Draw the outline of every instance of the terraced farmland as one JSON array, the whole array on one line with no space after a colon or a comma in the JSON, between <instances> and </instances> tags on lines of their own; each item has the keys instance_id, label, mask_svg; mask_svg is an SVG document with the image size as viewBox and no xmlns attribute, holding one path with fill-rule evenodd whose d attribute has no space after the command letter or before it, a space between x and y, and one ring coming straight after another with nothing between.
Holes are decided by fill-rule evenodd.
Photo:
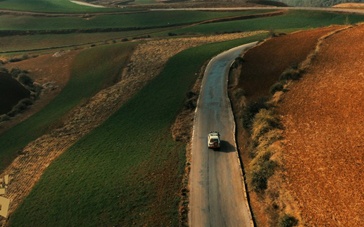
<instances>
[{"instance_id":1,"label":"terraced farmland","mask_svg":"<svg viewBox=\"0 0 364 227\"><path fill-rule=\"evenodd\" d=\"M337 24L348 24L364 21L364 15L301 11L280 11L275 15L256 15L276 10L224 11L157 11L150 12L140 8L108 9L84 7L61 0L53 1L36 1L6 0L0 2L0 9L7 9L42 12L38 16L31 12L20 14L9 12L0 16L0 58L4 67L16 66L29 71L31 76L41 84L61 78L64 83L52 97L45 98L46 92L40 100L49 103L37 108L37 104L24 114L0 125L8 125L0 135L0 176L11 174L6 196L11 199L10 218L0 218L0 223L6 226L23 226L31 223L35 226L80 226L143 225L175 226L185 222L186 203L181 202L182 195L188 195L183 177L188 166L186 155L187 143L172 139L171 128L181 110L186 109L186 100L195 82L199 79L206 61L221 51L240 44L265 39L269 35ZM268 222L259 213L260 205L256 202L253 207L257 215L257 223L264 225ZM60 67L54 57L63 54L70 57ZM139 5L150 1L137 1Z\"/></svg>"}]
</instances>

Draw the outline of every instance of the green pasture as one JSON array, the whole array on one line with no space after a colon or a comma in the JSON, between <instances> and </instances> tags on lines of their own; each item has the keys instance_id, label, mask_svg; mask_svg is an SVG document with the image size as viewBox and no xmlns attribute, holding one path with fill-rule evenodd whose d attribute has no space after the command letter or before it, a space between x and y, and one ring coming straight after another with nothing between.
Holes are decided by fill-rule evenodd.
<instances>
[{"instance_id":1,"label":"green pasture","mask_svg":"<svg viewBox=\"0 0 364 227\"><path fill-rule=\"evenodd\" d=\"M132 3L140 5L145 4L152 4L157 2L159 1L153 0L136 0Z\"/></svg>"},{"instance_id":2,"label":"green pasture","mask_svg":"<svg viewBox=\"0 0 364 227\"><path fill-rule=\"evenodd\" d=\"M125 38L130 39L160 31L160 29L149 29L144 30L127 31L119 32L113 32L91 33L82 33L60 34L27 35L19 36L8 36L0 37L0 54L4 54L14 52L32 52L39 50L52 50L58 48L64 48L69 49L76 48L80 46L95 44L102 44L114 42L120 42Z\"/></svg>"},{"instance_id":3,"label":"green pasture","mask_svg":"<svg viewBox=\"0 0 364 227\"><path fill-rule=\"evenodd\" d=\"M83 6L73 3L68 0L0 0L0 9L4 9L22 11L42 12L59 13L69 13L98 12L119 11L119 9L103 8L98 8L87 6Z\"/></svg>"},{"instance_id":4,"label":"green pasture","mask_svg":"<svg viewBox=\"0 0 364 227\"><path fill-rule=\"evenodd\" d=\"M162 73L147 85L103 124L84 137L50 165L25 201L11 217L10 226L23 226L31 223L35 226L178 226L178 214L179 192L185 165L185 144L173 141L171 137L170 127L183 104L186 94L197 79L195 75L206 61L218 53L238 45L265 38L266 34L254 37L219 43L210 44L184 51L171 58L166 65Z\"/></svg>"},{"instance_id":5,"label":"green pasture","mask_svg":"<svg viewBox=\"0 0 364 227\"><path fill-rule=\"evenodd\" d=\"M114 28L127 29L135 29L170 26L188 24L212 19L248 15L265 12L268 10L248 10L246 11L219 12L211 11L166 11L156 12L156 11L137 13L124 14L102 15L98 15L84 18L72 16L56 17L33 16L25 15L21 16L17 15L0 15L0 30L21 30L25 31L38 30L46 30L50 31L65 30L81 30Z\"/></svg>"},{"instance_id":6,"label":"green pasture","mask_svg":"<svg viewBox=\"0 0 364 227\"><path fill-rule=\"evenodd\" d=\"M135 44L124 44L112 45L97 47L83 51L77 56L72 67L71 79L61 93L48 105L42 110L27 120L0 135L0 171L9 165L23 147L40 136L45 132L66 113L78 104L92 96L101 89L109 85L120 75L120 71L127 56Z\"/></svg>"},{"instance_id":7,"label":"green pasture","mask_svg":"<svg viewBox=\"0 0 364 227\"><path fill-rule=\"evenodd\" d=\"M350 23L352 24L364 21L364 15L354 14L335 13L312 11L302 11L292 10L285 14L278 16L258 18L225 22L199 25L168 31L177 34L188 34L192 35L201 34L222 33L226 32L247 31L263 30L280 31L290 31L314 28L328 26L334 24L345 24ZM160 35L165 35L161 33Z\"/></svg>"}]
</instances>

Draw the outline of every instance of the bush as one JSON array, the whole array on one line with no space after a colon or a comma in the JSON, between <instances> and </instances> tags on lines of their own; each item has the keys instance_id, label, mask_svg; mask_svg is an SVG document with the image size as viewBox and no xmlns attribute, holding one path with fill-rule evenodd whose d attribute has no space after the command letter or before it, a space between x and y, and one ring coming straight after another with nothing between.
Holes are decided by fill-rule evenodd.
<instances>
[{"instance_id":1,"label":"bush","mask_svg":"<svg viewBox=\"0 0 364 227\"><path fill-rule=\"evenodd\" d=\"M256 114L262 109L268 109L269 107L269 105L267 103L267 98L263 97L258 100L257 101L248 103L248 105L244 108L243 113L243 127L250 132L252 128L253 121Z\"/></svg>"},{"instance_id":2,"label":"bush","mask_svg":"<svg viewBox=\"0 0 364 227\"><path fill-rule=\"evenodd\" d=\"M275 92L279 91L283 91L284 89L284 84L282 82L278 82L273 85L271 87L269 92L273 95Z\"/></svg>"},{"instance_id":3,"label":"bush","mask_svg":"<svg viewBox=\"0 0 364 227\"><path fill-rule=\"evenodd\" d=\"M280 219L279 224L279 226L282 227L290 227L297 226L298 224L298 220L294 217L290 215L286 214Z\"/></svg>"},{"instance_id":4,"label":"bush","mask_svg":"<svg viewBox=\"0 0 364 227\"><path fill-rule=\"evenodd\" d=\"M0 122L6 121L10 120L10 117L8 115L4 114L2 115L0 115Z\"/></svg>"},{"instance_id":5,"label":"bush","mask_svg":"<svg viewBox=\"0 0 364 227\"><path fill-rule=\"evenodd\" d=\"M190 91L186 93L187 101L186 99L184 106L185 104L185 108L190 109L192 110L196 108L197 104L198 95L194 92L192 91Z\"/></svg>"},{"instance_id":6,"label":"bush","mask_svg":"<svg viewBox=\"0 0 364 227\"><path fill-rule=\"evenodd\" d=\"M26 74L24 73L22 73L18 75L18 81L25 86L32 86L34 81Z\"/></svg>"},{"instance_id":7,"label":"bush","mask_svg":"<svg viewBox=\"0 0 364 227\"><path fill-rule=\"evenodd\" d=\"M27 98L20 100L12 109L7 115L11 117L13 117L20 113L24 112L28 107L28 106L33 104L33 101L31 99Z\"/></svg>"},{"instance_id":8,"label":"bush","mask_svg":"<svg viewBox=\"0 0 364 227\"><path fill-rule=\"evenodd\" d=\"M271 109L261 109L255 116L252 123L251 136L253 140L254 141L258 141L258 140L261 136L274 129L278 129L282 128L282 125L279 118L275 112Z\"/></svg>"},{"instance_id":9,"label":"bush","mask_svg":"<svg viewBox=\"0 0 364 227\"><path fill-rule=\"evenodd\" d=\"M28 88L31 92L31 96L33 99L37 99L40 95L42 90L43 90L43 87L40 85L35 83L34 82L32 86Z\"/></svg>"},{"instance_id":10,"label":"bush","mask_svg":"<svg viewBox=\"0 0 364 227\"><path fill-rule=\"evenodd\" d=\"M18 79L18 77L22 74L28 75L29 72L26 70L22 70L18 68L12 68L10 72L11 76L16 79Z\"/></svg>"},{"instance_id":11,"label":"bush","mask_svg":"<svg viewBox=\"0 0 364 227\"><path fill-rule=\"evenodd\" d=\"M24 55L19 57L15 57L10 59L9 62L17 62L28 59L30 57L26 54Z\"/></svg>"},{"instance_id":12,"label":"bush","mask_svg":"<svg viewBox=\"0 0 364 227\"><path fill-rule=\"evenodd\" d=\"M252 185L255 192L260 193L264 192L267 188L268 184L268 179L273 175L275 170L278 164L274 161L270 160L270 158L272 154L268 151L258 159L257 163L256 163L252 172Z\"/></svg>"},{"instance_id":13,"label":"bush","mask_svg":"<svg viewBox=\"0 0 364 227\"><path fill-rule=\"evenodd\" d=\"M300 79L301 75L302 72L296 67L290 67L284 71L280 76L279 80L283 81L288 80L296 80Z\"/></svg>"}]
</instances>

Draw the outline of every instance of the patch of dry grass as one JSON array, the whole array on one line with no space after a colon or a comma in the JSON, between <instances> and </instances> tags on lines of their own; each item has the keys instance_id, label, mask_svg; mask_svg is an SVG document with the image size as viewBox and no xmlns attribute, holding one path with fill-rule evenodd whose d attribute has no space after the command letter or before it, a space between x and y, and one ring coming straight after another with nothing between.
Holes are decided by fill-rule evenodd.
<instances>
[{"instance_id":1,"label":"patch of dry grass","mask_svg":"<svg viewBox=\"0 0 364 227\"><path fill-rule=\"evenodd\" d=\"M345 8L360 9L364 9L364 3L343 3L335 5L332 7L337 8Z\"/></svg>"}]
</instances>

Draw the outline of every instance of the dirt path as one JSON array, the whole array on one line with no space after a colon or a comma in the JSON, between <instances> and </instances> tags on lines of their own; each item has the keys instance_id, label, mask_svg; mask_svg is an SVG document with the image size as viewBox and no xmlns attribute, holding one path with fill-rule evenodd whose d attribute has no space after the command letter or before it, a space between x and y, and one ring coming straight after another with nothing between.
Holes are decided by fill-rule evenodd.
<instances>
[{"instance_id":1,"label":"dirt path","mask_svg":"<svg viewBox=\"0 0 364 227\"><path fill-rule=\"evenodd\" d=\"M259 33L260 32L250 32L248 33L242 33L194 38L179 38L175 39L150 41L140 44L133 54L127 67L124 71L120 82L112 86L101 91L93 97L85 104L75 109L68 115L68 119L60 127L30 143L24 149L22 153L0 176L10 174L10 182L7 193L7 197L11 199L10 210L10 215L28 194L39 179L46 168L50 165L52 161L65 151L80 138L102 123L105 120L127 100L162 70L164 65L170 57L185 49L207 43L233 39L244 37ZM5 220L1 220L1 225L6 225Z\"/></svg>"},{"instance_id":2,"label":"dirt path","mask_svg":"<svg viewBox=\"0 0 364 227\"><path fill-rule=\"evenodd\" d=\"M280 110L285 128L285 145L284 150L285 176L287 183L286 187L298 203L303 221L305 226L364 226L364 182L362 178L364 170L364 146L363 142L364 114L363 104L364 100L364 24L345 30L326 39L308 72L301 81L293 85L290 91L285 95Z\"/></svg>"},{"instance_id":3,"label":"dirt path","mask_svg":"<svg viewBox=\"0 0 364 227\"><path fill-rule=\"evenodd\" d=\"M105 6L92 4L86 2L78 1L74 1L70 0L70 2L74 3L79 5L92 7L99 8L105 8Z\"/></svg>"}]
</instances>

